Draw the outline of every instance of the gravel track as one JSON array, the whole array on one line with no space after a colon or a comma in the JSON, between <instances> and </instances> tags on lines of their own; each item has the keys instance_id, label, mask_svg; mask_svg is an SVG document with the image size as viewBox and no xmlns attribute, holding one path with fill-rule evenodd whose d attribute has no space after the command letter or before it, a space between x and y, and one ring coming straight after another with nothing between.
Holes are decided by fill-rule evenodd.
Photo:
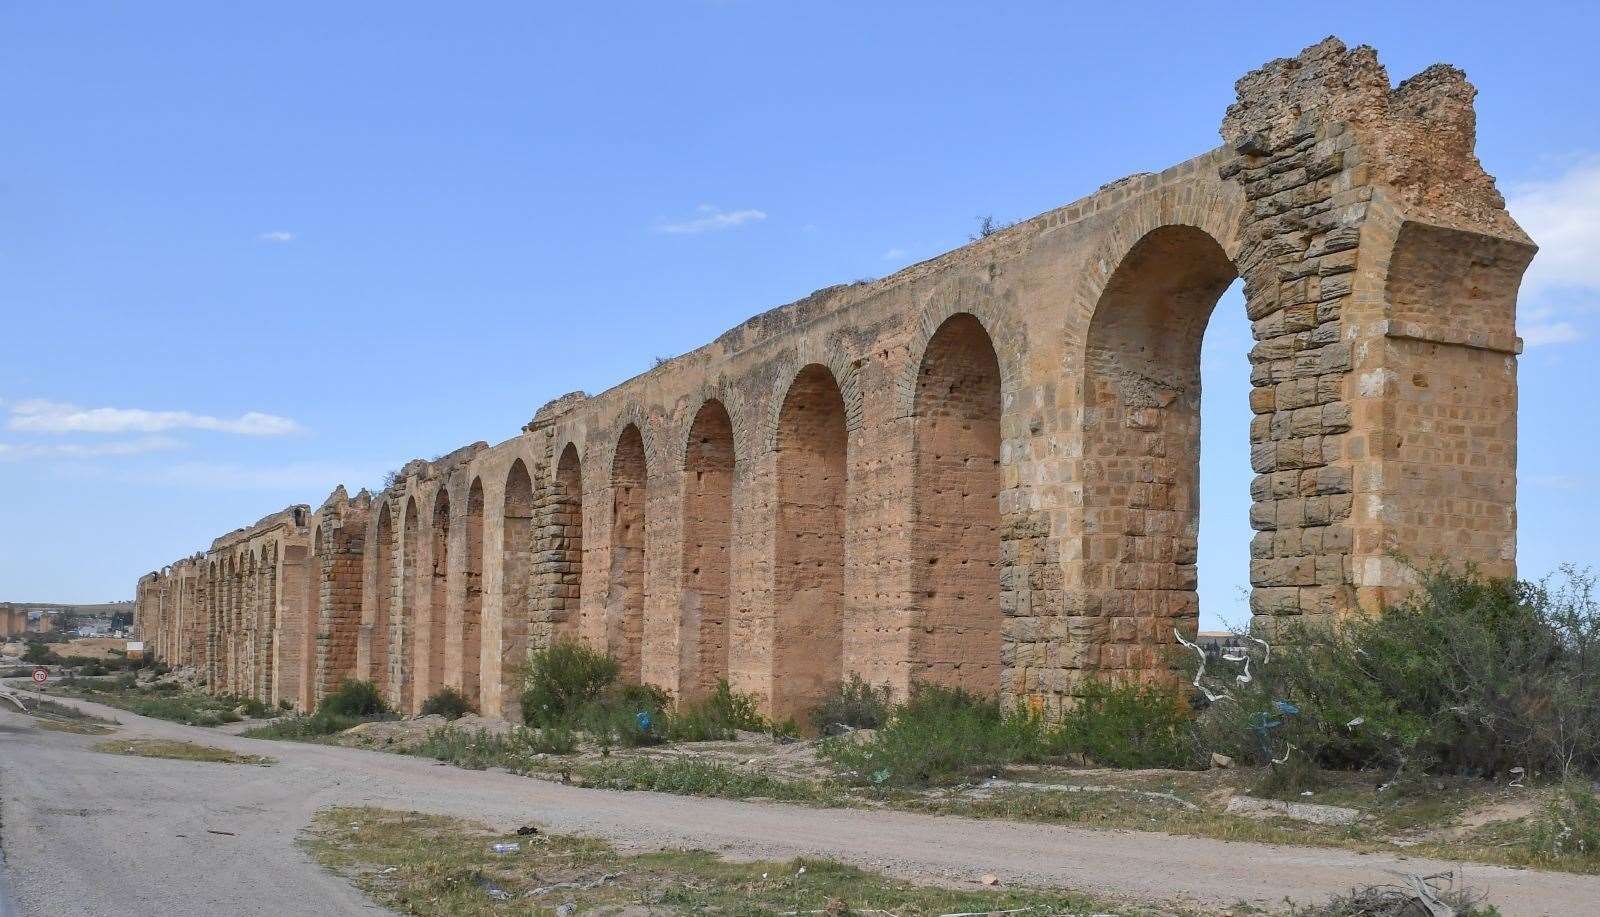
<instances>
[{"instance_id":1,"label":"gravel track","mask_svg":"<svg viewBox=\"0 0 1600 917\"><path fill-rule=\"evenodd\" d=\"M1178 900L1222 907L1243 901L1262 906L1318 901L1361 884L1455 869L1511 917L1572 917L1600 912L1600 878L1378 854L883 811L832 809L585 789L498 773L468 771L406 756L339 747L249 739L142 717L92 703L53 698L125 724L115 736L183 739L279 759L277 765L261 768L103 755L88 749L102 738L42 730L16 711L0 710L0 836L17 905L24 917L95 915L317 915L382 913L345 882L321 870L292 842L318 809L332 805L373 805L465 817L507 829L532 822L556 831L604 838L627 850L691 846L749 859L830 858L925 882L969 882L991 872L1008 884L1069 887L1098 894L1156 902Z\"/></svg>"}]
</instances>

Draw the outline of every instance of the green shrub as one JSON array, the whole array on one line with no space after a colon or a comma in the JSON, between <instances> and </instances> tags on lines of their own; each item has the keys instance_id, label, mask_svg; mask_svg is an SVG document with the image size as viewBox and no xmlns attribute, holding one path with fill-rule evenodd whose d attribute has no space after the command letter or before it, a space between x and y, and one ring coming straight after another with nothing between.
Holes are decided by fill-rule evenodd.
<instances>
[{"instance_id":1,"label":"green shrub","mask_svg":"<svg viewBox=\"0 0 1600 917\"><path fill-rule=\"evenodd\" d=\"M887 686L873 687L857 673L852 673L849 679L812 711L809 718L814 728L823 734L838 726L874 729L881 727L888 721L891 710L890 692Z\"/></svg>"},{"instance_id":2,"label":"green shrub","mask_svg":"<svg viewBox=\"0 0 1600 917\"><path fill-rule=\"evenodd\" d=\"M1573 782L1563 786L1559 794L1535 820L1532 841L1535 848L1539 853L1552 858L1572 858L1600 862L1600 799L1590 787Z\"/></svg>"},{"instance_id":3,"label":"green shrub","mask_svg":"<svg viewBox=\"0 0 1600 917\"><path fill-rule=\"evenodd\" d=\"M491 767L502 767L515 773L526 773L535 767L538 755L572 755L578 748L577 735L571 730L561 726L540 728L519 727L498 735L483 728L470 730L447 724L429 731L423 742L407 753L443 761L465 768L479 770Z\"/></svg>"},{"instance_id":4,"label":"green shrub","mask_svg":"<svg viewBox=\"0 0 1600 917\"><path fill-rule=\"evenodd\" d=\"M223 695L218 698L219 702L227 706L230 710L243 709L246 716L253 718L265 717L270 713L272 708L262 701L253 697L238 695Z\"/></svg>"},{"instance_id":5,"label":"green shrub","mask_svg":"<svg viewBox=\"0 0 1600 917\"><path fill-rule=\"evenodd\" d=\"M1171 684L1118 683L1110 684L1092 680L1085 684L1077 705L1067 712L1050 738L1052 752L1075 753L1100 766L1123 768L1174 768L1192 765L1196 757L1190 709L1179 690Z\"/></svg>"},{"instance_id":6,"label":"green shrub","mask_svg":"<svg viewBox=\"0 0 1600 917\"><path fill-rule=\"evenodd\" d=\"M698 701L679 705L669 717L668 736L674 741L688 742L726 740L735 739L737 730L764 731L769 727L759 712L757 699L752 695L733 692L727 680L722 679L710 694Z\"/></svg>"},{"instance_id":7,"label":"green shrub","mask_svg":"<svg viewBox=\"0 0 1600 917\"><path fill-rule=\"evenodd\" d=\"M50 646L39 642L29 641L21 657L21 662L42 665L60 664L62 660L55 653Z\"/></svg>"},{"instance_id":8,"label":"green shrub","mask_svg":"<svg viewBox=\"0 0 1600 917\"><path fill-rule=\"evenodd\" d=\"M446 686L427 698L420 709L420 715L439 715L452 720L476 711L470 700L460 691L453 687Z\"/></svg>"},{"instance_id":9,"label":"green shrub","mask_svg":"<svg viewBox=\"0 0 1600 917\"><path fill-rule=\"evenodd\" d=\"M325 712L336 715L355 718L367 718L381 716L389 712L388 706L372 682L354 679L344 679L336 690L325 696L318 708L318 712Z\"/></svg>"},{"instance_id":10,"label":"green shrub","mask_svg":"<svg viewBox=\"0 0 1600 917\"><path fill-rule=\"evenodd\" d=\"M661 792L708 797L735 798L758 797L794 801L825 801L826 797L822 789L808 782L782 780L758 773L746 773L722 763L685 759L662 761L639 756L609 760L585 769L584 776L593 784L602 788Z\"/></svg>"},{"instance_id":11,"label":"green shrub","mask_svg":"<svg viewBox=\"0 0 1600 917\"><path fill-rule=\"evenodd\" d=\"M582 706L576 714L575 720L604 750L615 744L625 747L637 747L658 744L666 739L668 724L665 711L672 698L659 687L644 685L613 685L600 697Z\"/></svg>"},{"instance_id":12,"label":"green shrub","mask_svg":"<svg viewBox=\"0 0 1600 917\"><path fill-rule=\"evenodd\" d=\"M962 783L1011 764L1043 760L1048 751L1046 730L1041 719L1024 709L1003 713L996 701L980 698L961 689L918 684L907 703L896 708L886 724L864 743L847 736L824 741L822 753L856 782L872 786L913 788Z\"/></svg>"},{"instance_id":13,"label":"green shrub","mask_svg":"<svg viewBox=\"0 0 1600 917\"><path fill-rule=\"evenodd\" d=\"M621 668L615 660L576 641L562 639L532 653L529 660L521 700L522 715L527 725L538 726L568 724L587 706L594 704L616 682Z\"/></svg>"},{"instance_id":14,"label":"green shrub","mask_svg":"<svg viewBox=\"0 0 1600 917\"><path fill-rule=\"evenodd\" d=\"M1334 768L1386 767L1405 772L1487 776L1507 774L1520 765L1530 775L1600 775L1600 612L1592 595L1593 577L1570 570L1561 589L1446 570L1425 573L1409 599L1377 615L1351 617L1334 630L1289 627L1276 642L1270 659L1254 653L1250 682L1220 681L1230 696L1211 704L1199 722L1202 747L1260 763L1285 754L1302 754L1318 765Z\"/></svg>"},{"instance_id":15,"label":"green shrub","mask_svg":"<svg viewBox=\"0 0 1600 917\"><path fill-rule=\"evenodd\" d=\"M302 714L283 717L271 723L245 731L243 735L247 737L271 739L291 739L300 740L317 738L342 732L368 720L336 713L323 709L313 714Z\"/></svg>"}]
</instances>

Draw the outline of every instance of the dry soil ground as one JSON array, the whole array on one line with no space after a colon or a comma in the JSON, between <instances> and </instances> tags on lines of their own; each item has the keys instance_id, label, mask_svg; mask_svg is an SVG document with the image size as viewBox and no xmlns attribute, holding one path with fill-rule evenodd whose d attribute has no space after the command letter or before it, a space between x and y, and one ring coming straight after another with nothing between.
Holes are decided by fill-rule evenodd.
<instances>
[{"instance_id":1,"label":"dry soil ground","mask_svg":"<svg viewBox=\"0 0 1600 917\"><path fill-rule=\"evenodd\" d=\"M586 789L490 772L466 771L417 758L323 745L256 740L145 718L87 702L63 701L123 723L116 736L186 740L279 759L272 767L253 767L108 755L91 750L102 738L39 729L31 717L0 709L0 838L22 915L310 915L372 913L378 910L344 882L318 869L293 841L319 808L334 805L368 805L455 815L506 828L529 823L607 839L627 850L693 846L735 857L783 860L798 856L829 858L923 881L966 882L991 872L1011 884L1072 887L1092 893L1157 901L1177 898L1220 907L1243 901L1274 907L1286 897L1315 902L1359 884L1392 881L1396 874L1459 870L1510 917L1595 914L1600 878L1352 852L878 811L830 809Z\"/></svg>"}]
</instances>

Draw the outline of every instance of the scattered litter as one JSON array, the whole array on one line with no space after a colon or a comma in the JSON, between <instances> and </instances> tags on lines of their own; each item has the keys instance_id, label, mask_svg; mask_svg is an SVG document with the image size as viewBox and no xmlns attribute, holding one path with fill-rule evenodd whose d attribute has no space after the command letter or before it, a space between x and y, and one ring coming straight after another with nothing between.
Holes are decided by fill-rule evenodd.
<instances>
[{"instance_id":1,"label":"scattered litter","mask_svg":"<svg viewBox=\"0 0 1600 917\"><path fill-rule=\"evenodd\" d=\"M1347 723L1347 728L1352 728L1361 725L1365 722L1365 718L1358 716Z\"/></svg>"},{"instance_id":2,"label":"scattered litter","mask_svg":"<svg viewBox=\"0 0 1600 917\"><path fill-rule=\"evenodd\" d=\"M510 900L511 894L488 878L480 875L474 878L474 883L486 893L492 900L503 901ZM387 872L394 871L392 866Z\"/></svg>"},{"instance_id":3,"label":"scattered litter","mask_svg":"<svg viewBox=\"0 0 1600 917\"><path fill-rule=\"evenodd\" d=\"M521 847L520 843L512 842L498 842L491 845L492 851L496 853L511 853L520 851Z\"/></svg>"},{"instance_id":4,"label":"scattered litter","mask_svg":"<svg viewBox=\"0 0 1600 917\"><path fill-rule=\"evenodd\" d=\"M555 909L555 913L556 917L570 917L576 912L577 906L575 902L571 901L567 901Z\"/></svg>"},{"instance_id":5,"label":"scattered litter","mask_svg":"<svg viewBox=\"0 0 1600 917\"><path fill-rule=\"evenodd\" d=\"M1222 699L1232 699L1226 691L1214 694L1202 683L1205 673L1207 658L1204 649L1197 644L1185 639L1175 627L1173 633L1179 643L1195 652L1200 662L1192 683L1194 688L1198 690L1206 697L1208 702L1214 703Z\"/></svg>"},{"instance_id":6,"label":"scattered litter","mask_svg":"<svg viewBox=\"0 0 1600 917\"><path fill-rule=\"evenodd\" d=\"M1517 766L1510 769L1509 773L1513 775L1512 781L1507 786L1514 788L1520 788L1524 786L1524 779L1526 774L1525 767Z\"/></svg>"},{"instance_id":7,"label":"scattered litter","mask_svg":"<svg viewBox=\"0 0 1600 917\"><path fill-rule=\"evenodd\" d=\"M237 836L235 832L215 829L206 829L208 833L216 835Z\"/></svg>"},{"instance_id":8,"label":"scattered litter","mask_svg":"<svg viewBox=\"0 0 1600 917\"><path fill-rule=\"evenodd\" d=\"M515 833L518 836L530 836L539 834L539 830L536 826L526 825L517 829Z\"/></svg>"},{"instance_id":9,"label":"scattered litter","mask_svg":"<svg viewBox=\"0 0 1600 917\"><path fill-rule=\"evenodd\" d=\"M381 871L381 875L387 875L393 873L397 871L398 867L394 866L390 866Z\"/></svg>"}]
</instances>

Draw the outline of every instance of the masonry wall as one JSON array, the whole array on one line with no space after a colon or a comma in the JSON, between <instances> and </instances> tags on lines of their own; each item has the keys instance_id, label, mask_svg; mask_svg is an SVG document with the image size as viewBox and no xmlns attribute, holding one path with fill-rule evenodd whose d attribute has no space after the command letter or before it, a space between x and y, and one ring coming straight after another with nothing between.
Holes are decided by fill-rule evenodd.
<instances>
[{"instance_id":1,"label":"masonry wall","mask_svg":"<svg viewBox=\"0 0 1600 917\"><path fill-rule=\"evenodd\" d=\"M517 715L513 672L530 650L570 636L618 657L627 675L691 697L724 678L780 716L797 715L850 674L905 692L915 679L958 684L1047 710L1070 702L1085 678L1165 678L1174 632L1196 629L1200 339L1222 291L1240 277L1257 346L1251 352L1251 460L1251 608L1261 628L1378 608L1410 586L1403 562L1474 561L1495 574L1515 571L1515 294L1533 249L1473 155L1473 90L1458 70L1436 65L1393 89L1374 52L1328 40L1245 75L1222 125L1223 146L1157 174L1142 174L882 280L833 287L753 318L707 345L593 397L575 392L543 406L518 437L407 464L383 493L348 499L340 488L315 516L296 506L219 540L192 564L205 635L162 648L203 662L212 690L251 692L305 707L346 677L370 678L403 711L445 685L465 690L488 715ZM169 632L164 570L140 595L141 626Z\"/></svg>"}]
</instances>

